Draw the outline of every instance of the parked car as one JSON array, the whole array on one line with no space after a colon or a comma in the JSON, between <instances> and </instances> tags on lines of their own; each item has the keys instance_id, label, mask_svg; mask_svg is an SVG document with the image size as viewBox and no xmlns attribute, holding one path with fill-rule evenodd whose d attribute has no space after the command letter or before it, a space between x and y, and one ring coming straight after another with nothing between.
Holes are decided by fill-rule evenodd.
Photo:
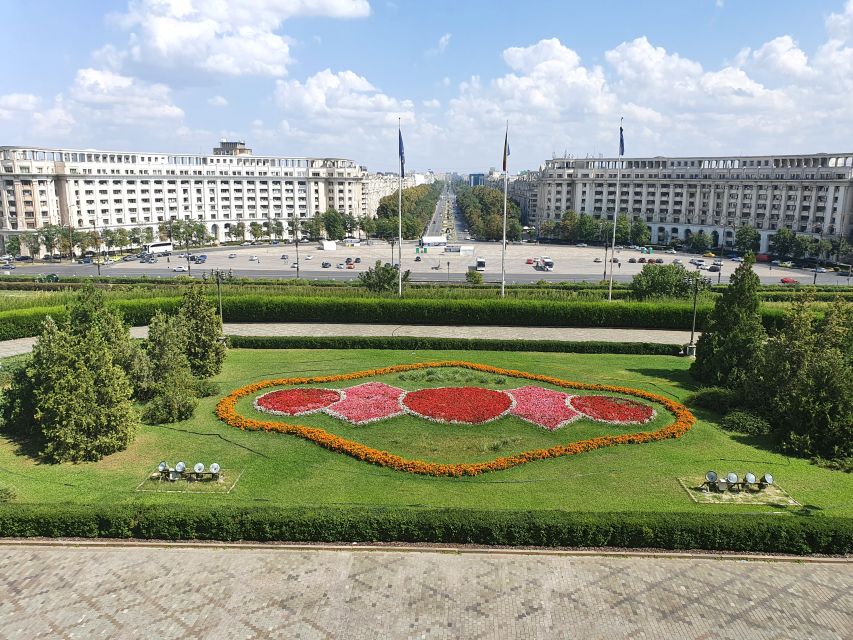
<instances>
[{"instance_id":1,"label":"parked car","mask_svg":"<svg viewBox=\"0 0 853 640\"><path fill-rule=\"evenodd\" d=\"M781 261L777 259L778 260L774 260L769 263L773 266L779 266L781 265Z\"/></svg>"},{"instance_id":2,"label":"parked car","mask_svg":"<svg viewBox=\"0 0 853 640\"><path fill-rule=\"evenodd\" d=\"M787 268L793 268L794 266L793 262L789 261L784 261L779 264L780 267Z\"/></svg>"},{"instance_id":3,"label":"parked car","mask_svg":"<svg viewBox=\"0 0 853 640\"><path fill-rule=\"evenodd\" d=\"M298 268L298 262L293 261L295 262L291 263L291 268Z\"/></svg>"},{"instance_id":4,"label":"parked car","mask_svg":"<svg viewBox=\"0 0 853 640\"><path fill-rule=\"evenodd\" d=\"M614 257L609 260L613 263L618 263L620 262L619 258Z\"/></svg>"},{"instance_id":5,"label":"parked car","mask_svg":"<svg viewBox=\"0 0 853 640\"><path fill-rule=\"evenodd\" d=\"M6 262L1 265L2 269L7 269L12 270L16 269L16 265L12 262Z\"/></svg>"},{"instance_id":6,"label":"parked car","mask_svg":"<svg viewBox=\"0 0 853 640\"><path fill-rule=\"evenodd\" d=\"M346 267L345 263L338 263L336 268L339 269L345 269Z\"/></svg>"},{"instance_id":7,"label":"parked car","mask_svg":"<svg viewBox=\"0 0 853 640\"><path fill-rule=\"evenodd\" d=\"M243 241L245 242L241 243L241 246L250 246L254 244L253 242L249 241Z\"/></svg>"},{"instance_id":8,"label":"parked car","mask_svg":"<svg viewBox=\"0 0 853 640\"><path fill-rule=\"evenodd\" d=\"M647 258L645 257L641 257L638 259L638 263L645 263L647 262Z\"/></svg>"},{"instance_id":9,"label":"parked car","mask_svg":"<svg viewBox=\"0 0 853 640\"><path fill-rule=\"evenodd\" d=\"M662 258L658 258L653 261L658 264L662 264L664 263L664 259ZM652 262L652 259L650 259L649 262Z\"/></svg>"},{"instance_id":10,"label":"parked car","mask_svg":"<svg viewBox=\"0 0 853 640\"><path fill-rule=\"evenodd\" d=\"M313 259L313 255L310 254L303 257L305 258L303 259L307 260L311 260Z\"/></svg>"},{"instance_id":11,"label":"parked car","mask_svg":"<svg viewBox=\"0 0 853 640\"><path fill-rule=\"evenodd\" d=\"M710 266L709 265L708 270L710 272L720 272L722 268L718 265L714 264Z\"/></svg>"},{"instance_id":12,"label":"parked car","mask_svg":"<svg viewBox=\"0 0 853 640\"><path fill-rule=\"evenodd\" d=\"M345 266L347 267L345 268L349 269L353 269L355 268L355 264L353 263L351 263Z\"/></svg>"},{"instance_id":13,"label":"parked car","mask_svg":"<svg viewBox=\"0 0 853 640\"><path fill-rule=\"evenodd\" d=\"M16 261L25 262L32 262L33 260L32 256L20 255L15 258Z\"/></svg>"},{"instance_id":14,"label":"parked car","mask_svg":"<svg viewBox=\"0 0 853 640\"><path fill-rule=\"evenodd\" d=\"M703 254L703 257L717 257L715 256L717 255L710 251L708 251Z\"/></svg>"},{"instance_id":15,"label":"parked car","mask_svg":"<svg viewBox=\"0 0 853 640\"><path fill-rule=\"evenodd\" d=\"M665 251L665 253L670 254L675 254L677 253L675 249L671 248Z\"/></svg>"},{"instance_id":16,"label":"parked car","mask_svg":"<svg viewBox=\"0 0 853 640\"><path fill-rule=\"evenodd\" d=\"M361 263L361 259L360 257L356 257L354 261L357 264Z\"/></svg>"},{"instance_id":17,"label":"parked car","mask_svg":"<svg viewBox=\"0 0 853 640\"><path fill-rule=\"evenodd\" d=\"M535 263L534 262L533 258L527 258L526 263L527 265L531 265Z\"/></svg>"},{"instance_id":18,"label":"parked car","mask_svg":"<svg viewBox=\"0 0 853 640\"><path fill-rule=\"evenodd\" d=\"M249 261L259 261L259 259L257 255L252 255L249 257Z\"/></svg>"},{"instance_id":19,"label":"parked car","mask_svg":"<svg viewBox=\"0 0 853 640\"><path fill-rule=\"evenodd\" d=\"M7 253L7 254L0 256L0 261L9 261L13 260L14 256L11 256L13 255Z\"/></svg>"},{"instance_id":20,"label":"parked car","mask_svg":"<svg viewBox=\"0 0 853 640\"><path fill-rule=\"evenodd\" d=\"M673 265L674 264L682 264L682 260L678 258L676 258L672 260Z\"/></svg>"},{"instance_id":21,"label":"parked car","mask_svg":"<svg viewBox=\"0 0 853 640\"><path fill-rule=\"evenodd\" d=\"M633 257L628 260L629 263L637 263L637 258Z\"/></svg>"},{"instance_id":22,"label":"parked car","mask_svg":"<svg viewBox=\"0 0 853 640\"><path fill-rule=\"evenodd\" d=\"M325 261L321 264L322 269L323 268L329 268L332 266L331 262Z\"/></svg>"},{"instance_id":23,"label":"parked car","mask_svg":"<svg viewBox=\"0 0 853 640\"><path fill-rule=\"evenodd\" d=\"M228 258L231 259L238 257L236 253L230 253L229 255L228 253Z\"/></svg>"},{"instance_id":24,"label":"parked car","mask_svg":"<svg viewBox=\"0 0 853 640\"><path fill-rule=\"evenodd\" d=\"M289 260L289 255L287 254L282 254L280 259L285 260Z\"/></svg>"},{"instance_id":25,"label":"parked car","mask_svg":"<svg viewBox=\"0 0 853 640\"><path fill-rule=\"evenodd\" d=\"M415 262L419 262L423 260L419 254L418 256L416 256L414 260ZM346 264L350 264L352 263L348 263Z\"/></svg>"},{"instance_id":26,"label":"parked car","mask_svg":"<svg viewBox=\"0 0 853 640\"><path fill-rule=\"evenodd\" d=\"M351 264L353 262L353 258L349 257L347 257L345 261L346 264Z\"/></svg>"},{"instance_id":27,"label":"parked car","mask_svg":"<svg viewBox=\"0 0 853 640\"><path fill-rule=\"evenodd\" d=\"M152 256L148 258L148 263L156 263L158 262L158 258Z\"/></svg>"},{"instance_id":28,"label":"parked car","mask_svg":"<svg viewBox=\"0 0 853 640\"><path fill-rule=\"evenodd\" d=\"M781 283L786 284L799 284L799 281L794 278L790 277L785 277L781 278Z\"/></svg>"},{"instance_id":29,"label":"parked car","mask_svg":"<svg viewBox=\"0 0 853 640\"><path fill-rule=\"evenodd\" d=\"M827 269L823 267L815 267L815 268L811 270L814 271L816 273L827 273Z\"/></svg>"},{"instance_id":30,"label":"parked car","mask_svg":"<svg viewBox=\"0 0 853 640\"><path fill-rule=\"evenodd\" d=\"M596 257L594 260L595 263L600 263L602 262L602 258L600 257Z\"/></svg>"},{"instance_id":31,"label":"parked car","mask_svg":"<svg viewBox=\"0 0 853 640\"><path fill-rule=\"evenodd\" d=\"M576 247L587 247L589 246L585 243L578 243L577 242Z\"/></svg>"},{"instance_id":32,"label":"parked car","mask_svg":"<svg viewBox=\"0 0 853 640\"><path fill-rule=\"evenodd\" d=\"M716 259L713 261L713 265L720 266L724 265L723 264L723 261L720 259Z\"/></svg>"},{"instance_id":33,"label":"parked car","mask_svg":"<svg viewBox=\"0 0 853 640\"><path fill-rule=\"evenodd\" d=\"M743 262L744 260L744 258L742 257L736 256L731 258L731 261L738 262Z\"/></svg>"},{"instance_id":34,"label":"parked car","mask_svg":"<svg viewBox=\"0 0 853 640\"><path fill-rule=\"evenodd\" d=\"M186 266L182 265L178 265L172 269L174 273L175 272L187 272L188 270Z\"/></svg>"}]
</instances>

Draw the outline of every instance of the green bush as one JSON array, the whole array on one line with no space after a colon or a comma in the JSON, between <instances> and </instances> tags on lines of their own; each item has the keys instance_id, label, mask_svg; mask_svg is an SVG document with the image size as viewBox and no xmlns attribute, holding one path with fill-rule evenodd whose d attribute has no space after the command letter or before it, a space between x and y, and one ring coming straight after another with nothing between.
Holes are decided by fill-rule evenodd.
<instances>
[{"instance_id":1,"label":"green bush","mask_svg":"<svg viewBox=\"0 0 853 640\"><path fill-rule=\"evenodd\" d=\"M590 341L581 342L548 340L504 340L402 336L241 336L233 335L228 337L229 345L233 348L260 349L389 349L412 350L473 350L578 353L600 353L679 356L680 346L667 344Z\"/></svg>"},{"instance_id":2,"label":"green bush","mask_svg":"<svg viewBox=\"0 0 853 640\"><path fill-rule=\"evenodd\" d=\"M520 546L615 547L674 549L698 549L801 554L846 554L853 551L853 519L829 517L788 517L766 514L646 513L626 512L604 513L454 509L375 508L359 507L316 508L236 507L226 505L210 508L182 505L40 505L0 504L0 537L89 537L188 540L415 542Z\"/></svg>"},{"instance_id":3,"label":"green bush","mask_svg":"<svg viewBox=\"0 0 853 640\"><path fill-rule=\"evenodd\" d=\"M212 397L218 395L220 392L220 384L206 378L195 379L194 387L196 396L200 398Z\"/></svg>"},{"instance_id":4,"label":"green bush","mask_svg":"<svg viewBox=\"0 0 853 640\"><path fill-rule=\"evenodd\" d=\"M749 410L736 410L725 415L721 422L723 430L752 435L768 435L772 430L770 423L763 417Z\"/></svg>"},{"instance_id":5,"label":"green bush","mask_svg":"<svg viewBox=\"0 0 853 640\"><path fill-rule=\"evenodd\" d=\"M198 403L193 387L164 387L158 391L152 400L145 405L143 412L143 420L149 424L167 424L191 418Z\"/></svg>"},{"instance_id":6,"label":"green bush","mask_svg":"<svg viewBox=\"0 0 853 640\"><path fill-rule=\"evenodd\" d=\"M728 412L737 402L737 393L733 390L723 387L711 386L702 388L689 396L685 400L685 404L711 410L723 414Z\"/></svg>"},{"instance_id":7,"label":"green bush","mask_svg":"<svg viewBox=\"0 0 853 640\"><path fill-rule=\"evenodd\" d=\"M14 489L10 486L4 483L0 483L0 503L5 503L10 502L14 499L16 495Z\"/></svg>"}]
</instances>

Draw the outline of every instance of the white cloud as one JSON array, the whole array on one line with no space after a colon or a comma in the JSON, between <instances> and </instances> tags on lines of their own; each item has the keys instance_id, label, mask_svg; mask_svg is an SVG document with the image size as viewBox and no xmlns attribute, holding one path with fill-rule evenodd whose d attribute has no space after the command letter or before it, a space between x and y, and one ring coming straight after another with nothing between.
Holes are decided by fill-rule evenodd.
<instances>
[{"instance_id":1,"label":"white cloud","mask_svg":"<svg viewBox=\"0 0 853 640\"><path fill-rule=\"evenodd\" d=\"M784 75L800 77L808 77L813 73L813 69L809 66L808 56L788 34L776 38L764 44L751 54L751 62L770 71Z\"/></svg>"},{"instance_id":2,"label":"white cloud","mask_svg":"<svg viewBox=\"0 0 853 640\"><path fill-rule=\"evenodd\" d=\"M137 0L129 3L128 11L115 19L116 24L130 32L128 51L134 63L174 69L195 69L211 74L284 76L292 59L290 52L291 40L278 32L286 20L299 16L318 16L334 18L355 18L370 15L370 5L366 0Z\"/></svg>"},{"instance_id":3,"label":"white cloud","mask_svg":"<svg viewBox=\"0 0 853 640\"><path fill-rule=\"evenodd\" d=\"M826 20L826 28L831 38L836 40L847 41L853 39L853 0L848 0L842 13L833 13L828 16Z\"/></svg>"},{"instance_id":4,"label":"white cloud","mask_svg":"<svg viewBox=\"0 0 853 640\"><path fill-rule=\"evenodd\" d=\"M429 109L435 109L440 108L441 104L438 99L423 100L423 106Z\"/></svg>"},{"instance_id":5,"label":"white cloud","mask_svg":"<svg viewBox=\"0 0 853 640\"><path fill-rule=\"evenodd\" d=\"M0 95L0 109L11 111L33 111L39 107L41 100L39 97L32 94L18 93Z\"/></svg>"},{"instance_id":6,"label":"white cloud","mask_svg":"<svg viewBox=\"0 0 853 640\"><path fill-rule=\"evenodd\" d=\"M217 107L225 107L229 105L227 99L220 95L216 95L208 99L207 102L210 106Z\"/></svg>"},{"instance_id":7,"label":"white cloud","mask_svg":"<svg viewBox=\"0 0 853 640\"><path fill-rule=\"evenodd\" d=\"M440 55L444 53L449 45L452 35L451 33L446 33L440 37L437 44L435 48L429 49L426 52L427 55Z\"/></svg>"},{"instance_id":8,"label":"white cloud","mask_svg":"<svg viewBox=\"0 0 853 640\"><path fill-rule=\"evenodd\" d=\"M184 116L184 111L172 103L170 88L165 85L154 83L146 83L136 78L98 69L87 68L78 70L69 94L80 110L89 112L92 117L89 121L123 126L162 121L179 122Z\"/></svg>"}]
</instances>

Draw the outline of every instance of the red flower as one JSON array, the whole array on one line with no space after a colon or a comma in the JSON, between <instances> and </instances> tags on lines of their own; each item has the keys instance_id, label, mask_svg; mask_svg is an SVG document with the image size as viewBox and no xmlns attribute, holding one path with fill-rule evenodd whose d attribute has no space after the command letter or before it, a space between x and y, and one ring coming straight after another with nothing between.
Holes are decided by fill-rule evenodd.
<instances>
[{"instance_id":1,"label":"red flower","mask_svg":"<svg viewBox=\"0 0 853 640\"><path fill-rule=\"evenodd\" d=\"M341 393L333 389L313 388L295 388L275 391L259 396L254 403L255 408L261 411L278 415L296 416L311 413L321 409L341 399Z\"/></svg>"},{"instance_id":2,"label":"red flower","mask_svg":"<svg viewBox=\"0 0 853 640\"><path fill-rule=\"evenodd\" d=\"M510 413L534 424L542 426L552 431L578 418L581 414L568 404L569 394L535 386L526 386L506 391L515 399L515 406Z\"/></svg>"},{"instance_id":3,"label":"red flower","mask_svg":"<svg viewBox=\"0 0 853 640\"><path fill-rule=\"evenodd\" d=\"M356 424L364 424L401 414L402 410L399 403L400 398L405 390L379 382L368 382L342 390L343 399L326 408L325 412L340 419Z\"/></svg>"},{"instance_id":4,"label":"red flower","mask_svg":"<svg viewBox=\"0 0 853 640\"><path fill-rule=\"evenodd\" d=\"M507 413L513 406L513 399L504 392L474 387L448 387L424 389L407 393L402 402L406 410L413 414L430 420L456 423L477 424L493 420Z\"/></svg>"},{"instance_id":5,"label":"red flower","mask_svg":"<svg viewBox=\"0 0 853 640\"><path fill-rule=\"evenodd\" d=\"M623 398L610 396L587 395L574 397L569 401L573 407L587 416L595 420L619 424L626 423L642 423L647 422L653 418L655 414L654 410L647 405Z\"/></svg>"}]
</instances>

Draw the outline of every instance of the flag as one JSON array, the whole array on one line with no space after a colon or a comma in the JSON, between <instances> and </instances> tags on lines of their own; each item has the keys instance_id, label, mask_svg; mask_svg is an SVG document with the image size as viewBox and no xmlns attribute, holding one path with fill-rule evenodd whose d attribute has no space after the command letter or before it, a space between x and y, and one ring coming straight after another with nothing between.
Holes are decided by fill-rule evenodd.
<instances>
[{"instance_id":1,"label":"flag","mask_svg":"<svg viewBox=\"0 0 853 640\"><path fill-rule=\"evenodd\" d=\"M401 129L398 128L399 138L399 147L400 169L400 173L401 177L404 177L404 168L405 160L404 149L404 145L402 136Z\"/></svg>"},{"instance_id":2,"label":"flag","mask_svg":"<svg viewBox=\"0 0 853 640\"><path fill-rule=\"evenodd\" d=\"M621 125L621 118L620 121L620 134L619 153L619 157L624 156L625 151L624 148L624 144L623 129Z\"/></svg>"},{"instance_id":3,"label":"flag","mask_svg":"<svg viewBox=\"0 0 853 640\"><path fill-rule=\"evenodd\" d=\"M502 170L505 172L507 171L507 159L510 154L510 149L508 143L508 126L505 136L505 142L504 149Z\"/></svg>"}]
</instances>

